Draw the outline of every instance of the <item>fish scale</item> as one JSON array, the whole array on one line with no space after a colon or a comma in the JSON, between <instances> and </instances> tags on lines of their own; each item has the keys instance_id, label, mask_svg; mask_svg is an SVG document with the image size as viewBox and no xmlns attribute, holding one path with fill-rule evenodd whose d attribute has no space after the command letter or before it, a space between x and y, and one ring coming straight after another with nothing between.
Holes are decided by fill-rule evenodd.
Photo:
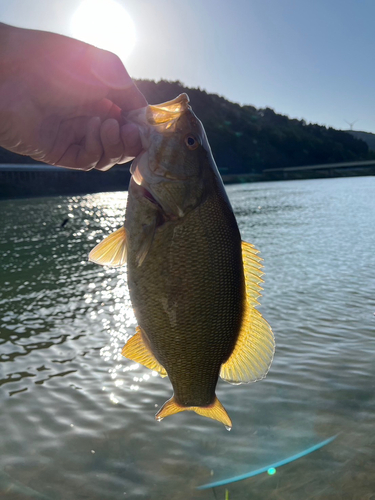
<instances>
[{"instance_id":1,"label":"fish scale","mask_svg":"<svg viewBox=\"0 0 375 500\"><path fill-rule=\"evenodd\" d=\"M128 282L132 304L141 304L136 313L139 323L149 339L155 357L165 368L171 380L176 400L186 406L200 406L211 404L215 397L215 388L221 364L229 357L236 339L234 332L238 332L244 296L242 257L239 251L241 242L233 214L218 195L209 199L187 215L182 225L180 221L170 223L162 230L156 232L152 247L141 267L135 265L137 248L130 246L128 253ZM174 301L178 321L175 326L170 316L160 304L170 304ZM132 227L130 218L126 226L129 233L137 239L138 226ZM129 193L129 205L134 201Z\"/></svg>"},{"instance_id":2,"label":"fish scale","mask_svg":"<svg viewBox=\"0 0 375 500\"><path fill-rule=\"evenodd\" d=\"M114 267L127 263L130 297L139 325L134 336L129 339L122 352L124 356L170 378L174 393L155 416L159 421L168 415L189 410L224 423L229 429L232 422L215 394L218 376L233 384L254 382L266 376L273 358L275 345L272 329L256 309L261 288L262 265L256 249L250 244L242 242L236 220L211 152L202 124L193 113L187 95L183 94L173 101L132 111L125 116L127 120L139 126L144 151L133 161L124 227L118 230L92 250L89 257L93 262Z\"/></svg>"}]
</instances>

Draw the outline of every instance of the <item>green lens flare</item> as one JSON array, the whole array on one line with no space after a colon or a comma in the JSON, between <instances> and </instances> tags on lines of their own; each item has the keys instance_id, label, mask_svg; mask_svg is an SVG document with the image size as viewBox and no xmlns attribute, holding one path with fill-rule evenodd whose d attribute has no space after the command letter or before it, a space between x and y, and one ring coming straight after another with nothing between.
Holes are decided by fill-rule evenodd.
<instances>
[{"instance_id":1,"label":"green lens flare","mask_svg":"<svg viewBox=\"0 0 375 500\"><path fill-rule=\"evenodd\" d=\"M276 473L276 469L272 467L268 469L267 473L270 475L274 475Z\"/></svg>"}]
</instances>

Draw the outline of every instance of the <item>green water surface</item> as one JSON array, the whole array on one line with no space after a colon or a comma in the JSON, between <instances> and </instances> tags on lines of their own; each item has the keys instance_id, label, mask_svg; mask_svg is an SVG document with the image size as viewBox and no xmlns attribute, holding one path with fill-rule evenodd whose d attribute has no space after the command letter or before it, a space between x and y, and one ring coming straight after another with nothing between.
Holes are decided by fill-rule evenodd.
<instances>
[{"instance_id":1,"label":"green water surface","mask_svg":"<svg viewBox=\"0 0 375 500\"><path fill-rule=\"evenodd\" d=\"M157 500L224 499L226 487L231 500L375 499L375 177L234 185L227 188L244 239L258 246L265 261L265 280L261 311L273 328L278 348L268 378L255 384L234 386L219 381L217 394L234 422L230 433L220 424L187 411L156 423L154 413L172 394L170 382L122 357L119 351L136 326L126 286L126 269L108 270L87 262L87 253L101 238L122 225L127 193L107 193L83 196L0 201L0 439L0 496L10 500L45 498L53 500L103 500L138 499ZM225 487L197 491L199 485L244 474L284 459L338 433L337 439L325 447L283 467Z\"/></svg>"}]
</instances>

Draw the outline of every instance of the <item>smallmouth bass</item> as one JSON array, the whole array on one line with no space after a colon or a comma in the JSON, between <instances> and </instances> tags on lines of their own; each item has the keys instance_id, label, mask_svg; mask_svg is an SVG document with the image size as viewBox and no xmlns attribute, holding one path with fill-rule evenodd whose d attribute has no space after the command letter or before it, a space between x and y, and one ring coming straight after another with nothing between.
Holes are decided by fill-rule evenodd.
<instances>
[{"instance_id":1,"label":"smallmouth bass","mask_svg":"<svg viewBox=\"0 0 375 500\"><path fill-rule=\"evenodd\" d=\"M170 378L174 393L156 415L157 420L185 410L192 410L199 414L222 422L229 429L233 424L215 393L218 376L233 384L254 382L265 377L273 359L275 344L272 330L256 308L261 288L262 265L258 252L252 245L242 241L235 217L213 157L203 126L191 109L187 94L182 94L173 100L156 106L150 106L128 112L127 119L138 125L144 150L132 163L124 227L109 236L91 251L89 259L99 264L117 267L127 263L128 283L132 305L139 325L134 336L127 342L122 352L124 356Z\"/></svg>"}]
</instances>

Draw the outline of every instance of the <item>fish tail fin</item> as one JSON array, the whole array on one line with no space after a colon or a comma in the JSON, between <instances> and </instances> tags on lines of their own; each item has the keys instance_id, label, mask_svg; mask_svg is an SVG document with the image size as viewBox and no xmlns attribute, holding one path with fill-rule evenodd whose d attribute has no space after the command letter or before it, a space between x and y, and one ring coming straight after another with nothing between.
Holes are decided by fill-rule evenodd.
<instances>
[{"instance_id":1,"label":"fish tail fin","mask_svg":"<svg viewBox=\"0 0 375 500\"><path fill-rule=\"evenodd\" d=\"M174 395L173 397L166 402L155 416L156 420L160 421L164 418L170 415L178 413L184 411L193 411L202 416L216 420L224 424L228 430L232 428L232 422L225 409L216 396L214 402L210 405L204 407L196 406L182 406L176 402Z\"/></svg>"},{"instance_id":2,"label":"fish tail fin","mask_svg":"<svg viewBox=\"0 0 375 500\"><path fill-rule=\"evenodd\" d=\"M224 407L215 395L215 399L212 405L205 407L192 407L193 411L202 416L216 420L224 424L229 431L232 427L232 422L226 411Z\"/></svg>"}]
</instances>

